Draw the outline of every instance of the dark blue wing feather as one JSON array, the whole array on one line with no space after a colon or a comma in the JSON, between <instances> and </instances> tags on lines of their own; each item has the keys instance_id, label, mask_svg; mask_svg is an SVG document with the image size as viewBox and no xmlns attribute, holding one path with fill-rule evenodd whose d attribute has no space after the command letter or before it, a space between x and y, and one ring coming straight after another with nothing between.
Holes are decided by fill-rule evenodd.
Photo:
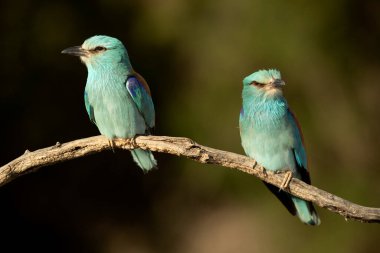
<instances>
[{"instance_id":1,"label":"dark blue wing feather","mask_svg":"<svg viewBox=\"0 0 380 253\"><path fill-rule=\"evenodd\" d=\"M155 124L155 112L153 102L149 92L148 87L144 80L138 76L130 76L127 80L126 85L127 89L138 109L140 113L145 120L145 122L149 128L153 128Z\"/></svg>"},{"instance_id":2,"label":"dark blue wing feather","mask_svg":"<svg viewBox=\"0 0 380 253\"><path fill-rule=\"evenodd\" d=\"M307 159L306 152L304 146L304 141L300 125L297 120L294 114L290 109L289 112L289 119L293 129L295 138L296 140L295 145L293 149L293 152L296 163L297 168L297 172L300 174L301 180L309 184L311 183L311 182L308 170Z\"/></svg>"}]
</instances>

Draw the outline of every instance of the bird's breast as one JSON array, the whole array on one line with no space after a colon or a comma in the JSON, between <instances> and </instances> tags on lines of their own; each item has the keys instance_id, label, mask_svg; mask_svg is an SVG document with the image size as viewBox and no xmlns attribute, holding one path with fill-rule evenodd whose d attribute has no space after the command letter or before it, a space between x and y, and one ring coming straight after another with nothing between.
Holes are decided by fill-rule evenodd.
<instances>
[{"instance_id":1,"label":"bird's breast","mask_svg":"<svg viewBox=\"0 0 380 253\"><path fill-rule=\"evenodd\" d=\"M117 83L109 79L108 83L104 82L97 82L87 83L86 90L88 96L89 102L93 108L95 120L100 132L109 138L129 138L134 136L137 134L145 134L146 126L143 118L140 114L134 102L122 82Z\"/></svg>"},{"instance_id":2,"label":"bird's breast","mask_svg":"<svg viewBox=\"0 0 380 253\"><path fill-rule=\"evenodd\" d=\"M260 115L247 115L246 112L240 122L240 131L241 133L242 145L247 155L257 160L258 163L270 170L278 170L288 168L295 168L294 160L292 152L292 148L294 147L294 142L293 133L289 124L285 117L270 117L264 114Z\"/></svg>"}]
</instances>

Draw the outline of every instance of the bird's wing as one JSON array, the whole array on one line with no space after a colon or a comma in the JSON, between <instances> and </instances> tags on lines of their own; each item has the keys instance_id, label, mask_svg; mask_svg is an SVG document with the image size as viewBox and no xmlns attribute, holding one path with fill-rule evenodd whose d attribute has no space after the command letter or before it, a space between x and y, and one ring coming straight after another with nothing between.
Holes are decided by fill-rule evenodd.
<instances>
[{"instance_id":1,"label":"bird's wing","mask_svg":"<svg viewBox=\"0 0 380 253\"><path fill-rule=\"evenodd\" d=\"M300 125L294 113L289 109L288 114L291 125L294 132L295 140L295 144L293 148L293 151L296 162L297 168L297 172L300 174L301 180L309 184L311 183L310 176L308 171L307 160L306 152L304 146L304 140L301 129Z\"/></svg>"},{"instance_id":2,"label":"bird's wing","mask_svg":"<svg viewBox=\"0 0 380 253\"><path fill-rule=\"evenodd\" d=\"M92 106L89 101L88 96L86 90L84 93L84 98L86 110L88 114L91 121L95 124L96 124L94 113L93 107Z\"/></svg>"},{"instance_id":3,"label":"bird's wing","mask_svg":"<svg viewBox=\"0 0 380 253\"><path fill-rule=\"evenodd\" d=\"M301 180L309 184L311 183L309 173L307 170L307 159L304 144L302 132L299 124L293 112L290 109L287 116L292 128L295 141L294 146L292 150L296 164L297 173L298 173ZM297 211L295 205L290 196L287 192L281 190L277 187L270 184L263 182L275 196L279 199L292 215L296 215Z\"/></svg>"},{"instance_id":4,"label":"bird's wing","mask_svg":"<svg viewBox=\"0 0 380 253\"><path fill-rule=\"evenodd\" d=\"M155 124L155 113L154 106L150 92L149 87L144 79L137 72L133 75L128 77L126 84L127 89L138 109L141 115L145 120L146 125L150 128L153 128Z\"/></svg>"}]
</instances>

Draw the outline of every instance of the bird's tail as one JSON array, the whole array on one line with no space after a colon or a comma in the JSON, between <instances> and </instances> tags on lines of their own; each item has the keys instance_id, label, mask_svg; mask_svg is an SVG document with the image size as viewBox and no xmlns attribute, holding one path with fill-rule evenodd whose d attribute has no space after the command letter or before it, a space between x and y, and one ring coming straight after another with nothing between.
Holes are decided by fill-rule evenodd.
<instances>
[{"instance_id":1,"label":"bird's tail","mask_svg":"<svg viewBox=\"0 0 380 253\"><path fill-rule=\"evenodd\" d=\"M153 168L154 168L157 166L157 162L154 157L152 153L148 150L136 149L132 150L131 151L132 155L134 160L138 165L144 172L147 172Z\"/></svg>"},{"instance_id":2,"label":"bird's tail","mask_svg":"<svg viewBox=\"0 0 380 253\"><path fill-rule=\"evenodd\" d=\"M297 215L302 222L307 224L310 225L320 225L321 222L319 217L316 211L311 202L308 202L299 198L292 196L291 197L293 202L295 206L297 213Z\"/></svg>"}]
</instances>

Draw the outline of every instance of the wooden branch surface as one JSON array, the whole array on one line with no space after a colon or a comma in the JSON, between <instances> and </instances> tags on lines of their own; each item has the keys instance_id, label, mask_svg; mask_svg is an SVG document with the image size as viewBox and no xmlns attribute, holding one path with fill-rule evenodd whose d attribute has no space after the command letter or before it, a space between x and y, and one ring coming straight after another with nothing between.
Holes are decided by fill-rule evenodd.
<instances>
[{"instance_id":1,"label":"wooden branch surface","mask_svg":"<svg viewBox=\"0 0 380 253\"><path fill-rule=\"evenodd\" d=\"M200 145L187 138L163 136L140 136L133 139L120 139L114 140L114 148L130 150L138 147L144 149L148 149L152 151L187 157L197 162L209 164L216 164L221 166L239 170L249 174L254 175L260 179L276 186L280 187L285 177L284 173L276 174L269 171L265 171L255 160L248 157L230 152L215 149ZM21 156L5 165L0 168L0 186L1 186L24 174L37 170L38 168L97 153L110 149L109 140L102 136L96 136L77 140L62 144L58 143L54 146L41 149L31 152L27 151ZM376 208L361 206L305 183L293 177L286 191L296 196L314 203L333 212L338 213L346 218L357 220L363 222L369 222L380 223L380 208Z\"/></svg>"}]
</instances>

